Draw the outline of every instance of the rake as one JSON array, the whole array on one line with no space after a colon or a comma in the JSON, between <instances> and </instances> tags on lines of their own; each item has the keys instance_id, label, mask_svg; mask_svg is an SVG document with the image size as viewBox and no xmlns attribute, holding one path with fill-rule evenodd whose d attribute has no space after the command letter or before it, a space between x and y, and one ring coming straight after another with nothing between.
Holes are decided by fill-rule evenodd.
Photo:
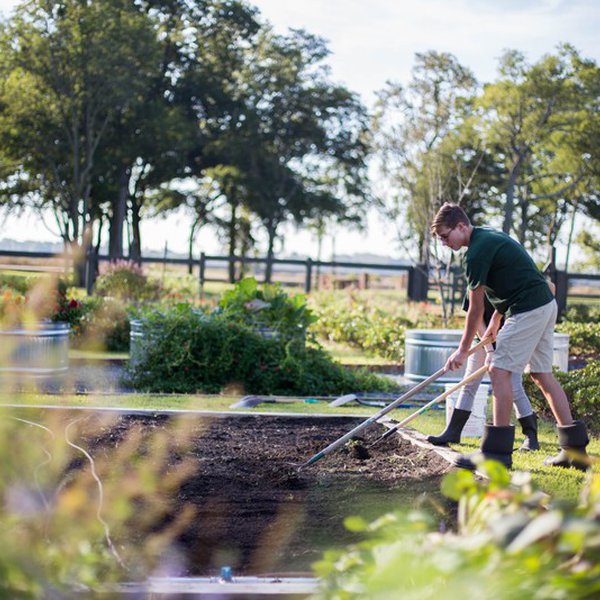
<instances>
[{"instance_id":1,"label":"rake","mask_svg":"<svg viewBox=\"0 0 600 600\"><path fill-rule=\"evenodd\" d=\"M395 425L369 446L370 449L385 439L426 411L436 404L441 402L453 393L468 383L481 376L487 371L488 367L484 365L474 372L447 390L442 394L431 401Z\"/></svg>"},{"instance_id":2,"label":"rake","mask_svg":"<svg viewBox=\"0 0 600 600\"><path fill-rule=\"evenodd\" d=\"M389 404L374 415L370 417L353 429L310 458L305 462L298 466L299 470L315 463L352 438L360 431L376 422L386 414L441 377L447 370L443 367L435 373ZM477 351L482 347L490 343L492 339L488 337L483 339L469 350L469 356ZM411 416L411 420L423 411L421 410ZM434 405L435 401L442 401L437 398L426 406ZM463 380L458 386L466 384L467 380ZM478 377L482 372L480 368L476 373ZM386 436L391 432L386 432Z\"/></svg>"}]
</instances>

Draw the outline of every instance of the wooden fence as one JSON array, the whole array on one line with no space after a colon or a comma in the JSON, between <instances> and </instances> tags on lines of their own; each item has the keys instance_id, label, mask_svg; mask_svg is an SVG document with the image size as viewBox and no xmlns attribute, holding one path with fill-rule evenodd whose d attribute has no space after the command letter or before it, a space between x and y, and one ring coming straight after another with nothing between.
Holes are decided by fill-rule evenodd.
<instances>
[{"instance_id":1,"label":"wooden fence","mask_svg":"<svg viewBox=\"0 0 600 600\"><path fill-rule=\"evenodd\" d=\"M308 259L271 259L272 280L282 282L282 272L294 275L288 283L300 286L307 292L326 283L328 287L346 287L369 288L376 277L401 275L408 299L415 301L428 301L429 289L438 290L439 286L430 280L427 269L422 265L408 265L336 261L320 261ZM189 273L196 272L201 289L207 281L228 281L231 273L236 281L249 273L260 278L267 270L267 258L208 255L202 253L198 259L178 258L165 256L143 257L141 263L185 266ZM600 299L600 274L569 273L554 270L548 274L555 284L557 301L561 312L566 308L568 301L588 301ZM68 254L59 254L48 252L28 252L0 250L0 269L26 269L68 272L74 267L75 258ZM454 270L441 286L453 306L462 300L465 290L464 281L459 270ZM88 277L87 286L90 290L94 283L91 275L99 263L108 262L110 258L104 254L88 258L85 272Z\"/></svg>"}]
</instances>

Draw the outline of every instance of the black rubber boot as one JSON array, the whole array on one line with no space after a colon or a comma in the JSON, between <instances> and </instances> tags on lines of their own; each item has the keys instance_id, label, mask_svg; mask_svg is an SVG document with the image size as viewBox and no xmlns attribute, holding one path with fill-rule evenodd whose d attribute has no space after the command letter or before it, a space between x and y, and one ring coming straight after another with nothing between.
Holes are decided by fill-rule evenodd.
<instances>
[{"instance_id":1,"label":"black rubber boot","mask_svg":"<svg viewBox=\"0 0 600 600\"><path fill-rule=\"evenodd\" d=\"M562 427L558 426L559 445L561 450L557 456L549 457L544 460L544 464L550 466L554 466L567 468L572 467L584 471L588 469L590 465L586 450L589 440L585 425L582 421L576 421L571 425Z\"/></svg>"},{"instance_id":2,"label":"black rubber boot","mask_svg":"<svg viewBox=\"0 0 600 600\"><path fill-rule=\"evenodd\" d=\"M477 465L473 459L478 456L482 455L487 460L495 460L502 463L506 467L510 469L512 466L512 456L514 441L515 430L514 426L498 426L486 425L481 444L480 452L469 455L461 455L454 461L457 467L471 470L475 470Z\"/></svg>"},{"instance_id":3,"label":"black rubber boot","mask_svg":"<svg viewBox=\"0 0 600 600\"><path fill-rule=\"evenodd\" d=\"M431 443L437 446L445 446L451 443L460 443L461 435L463 429L472 412L470 411L454 408L450 420L445 429L439 436L428 436L427 440Z\"/></svg>"},{"instance_id":4,"label":"black rubber boot","mask_svg":"<svg viewBox=\"0 0 600 600\"><path fill-rule=\"evenodd\" d=\"M538 428L537 427L537 415L533 412L532 414L518 419L521 425L522 431L525 436L525 439L522 445L520 446L519 451L530 451L539 450L540 447L537 435Z\"/></svg>"}]
</instances>

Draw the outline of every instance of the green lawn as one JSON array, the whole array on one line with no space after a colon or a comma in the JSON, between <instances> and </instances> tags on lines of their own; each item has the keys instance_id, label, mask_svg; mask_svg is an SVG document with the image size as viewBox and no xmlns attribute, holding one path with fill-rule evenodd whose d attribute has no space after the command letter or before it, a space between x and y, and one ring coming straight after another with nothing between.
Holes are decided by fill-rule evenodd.
<instances>
[{"instance_id":1,"label":"green lawn","mask_svg":"<svg viewBox=\"0 0 600 600\"><path fill-rule=\"evenodd\" d=\"M354 366L352 365L371 366L389 365L391 361L382 357L370 356L366 354L359 349L348 345L320 339L319 341L323 346L331 355L335 361L345 365Z\"/></svg>"},{"instance_id":2,"label":"green lawn","mask_svg":"<svg viewBox=\"0 0 600 600\"><path fill-rule=\"evenodd\" d=\"M80 395L0 394L0 404L41 405L52 405L70 407L111 407L141 409L210 410L216 411L318 414L353 415L366 417L381 409L362 406L352 403L333 408L325 401L314 399L298 399L292 402L264 402L252 409L230 409L231 405L239 400L241 396L225 395L156 395L142 394L120 395ZM557 438L552 424L542 423L540 429L541 451L526 453L515 452L513 456L514 469L531 471L535 485L556 498L574 500L578 498L586 477L578 471L543 467L543 459L557 451ZM416 418L409 426L425 434L439 433L444 427L445 415L443 410L432 410ZM478 448L478 440L466 438L464 443L455 447L458 451L471 452ZM400 420L412 413L414 409L398 409L389 413L393 418ZM596 438L590 442L589 453L600 456L600 440ZM518 445L523 438L517 425L516 438ZM600 470L600 464L595 464L594 471Z\"/></svg>"}]
</instances>

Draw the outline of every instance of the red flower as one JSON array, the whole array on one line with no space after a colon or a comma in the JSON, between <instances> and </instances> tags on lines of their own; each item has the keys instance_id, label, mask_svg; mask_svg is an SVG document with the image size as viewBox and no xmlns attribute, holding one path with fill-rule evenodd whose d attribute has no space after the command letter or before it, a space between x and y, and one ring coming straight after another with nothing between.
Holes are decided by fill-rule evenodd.
<instances>
[{"instance_id":1,"label":"red flower","mask_svg":"<svg viewBox=\"0 0 600 600\"><path fill-rule=\"evenodd\" d=\"M78 301L74 298L70 300L68 306L70 309L75 308L77 308L79 305Z\"/></svg>"}]
</instances>

